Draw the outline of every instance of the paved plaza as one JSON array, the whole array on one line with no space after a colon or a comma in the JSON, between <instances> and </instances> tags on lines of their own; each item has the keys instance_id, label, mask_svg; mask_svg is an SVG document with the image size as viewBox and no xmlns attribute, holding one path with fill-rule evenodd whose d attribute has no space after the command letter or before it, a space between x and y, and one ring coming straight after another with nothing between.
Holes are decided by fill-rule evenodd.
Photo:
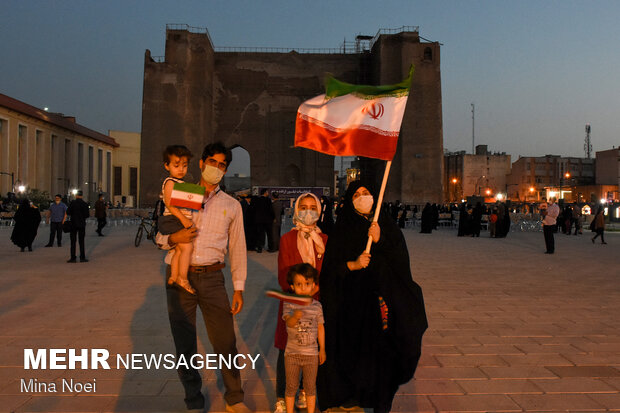
<instances>
[{"instance_id":1,"label":"paved plaza","mask_svg":"<svg viewBox=\"0 0 620 413\"><path fill-rule=\"evenodd\" d=\"M427 235L410 228L404 232L409 246L413 275L424 291L429 322L416 379L401 387L392 407L394 412L477 411L620 411L620 233L605 234L608 245L591 244L589 232L579 236L556 234L556 254L545 256L542 233L511 232L506 239L489 239L486 232L479 238L457 238L455 229L443 229ZM174 352L167 316L163 278L163 253L146 241L137 248L133 245L135 226L106 227L106 237L97 237L92 226L88 228L86 237L88 263L66 264L69 254L67 235L64 247L43 248L49 234L48 227L41 227L32 252L23 252L9 242L10 229L0 227L0 412L163 412L184 411L183 392L174 370L159 369L61 370L24 370L24 348L105 348L111 355L133 353L156 354ZM247 405L255 411L269 412L275 402L275 361L278 354L272 346L277 314L277 301L264 297L264 290L276 286L277 254L250 252L244 311L236 317L239 353L261 354L255 370L242 370ZM21 379L60 383L64 379L84 382L96 380L96 393L51 393L21 393ZM209 412L224 412L222 379L212 370L203 370ZM199 325L199 353L211 353L203 324Z\"/></svg>"}]
</instances>

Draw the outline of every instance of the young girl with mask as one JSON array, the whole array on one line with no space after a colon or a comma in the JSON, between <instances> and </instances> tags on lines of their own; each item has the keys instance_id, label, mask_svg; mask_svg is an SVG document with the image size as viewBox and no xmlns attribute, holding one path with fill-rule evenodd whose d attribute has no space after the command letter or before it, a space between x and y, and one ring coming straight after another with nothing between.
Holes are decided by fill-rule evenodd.
<instances>
[{"instance_id":1,"label":"young girl with mask","mask_svg":"<svg viewBox=\"0 0 620 413\"><path fill-rule=\"evenodd\" d=\"M283 291L292 292L287 279L287 274L291 266L301 263L307 263L311 265L320 273L322 266L325 247L327 240L327 235L323 234L317 225L321 210L320 201L317 196L311 193L304 193L298 197L295 202L293 218L295 225L293 229L281 237L278 258L278 281ZM284 356L287 339L286 326L282 318L283 305L280 303L274 346L279 349L276 380L276 395L278 400L276 404L275 413L282 413L286 411L285 400L286 376L285 378ZM299 408L305 408L305 393L301 389L297 406ZM318 288L313 294L313 298L318 299Z\"/></svg>"},{"instance_id":2,"label":"young girl with mask","mask_svg":"<svg viewBox=\"0 0 620 413\"><path fill-rule=\"evenodd\" d=\"M390 216L384 212L380 214L378 222L372 222L375 203L371 185L355 181L350 184L327 245L320 282L321 302L324 310L326 362L319 367L317 383L318 402L322 410L341 406L373 408L375 413L389 412L398 387L412 378L420 356L422 335L427 327L422 291L412 279L408 251L403 234ZM373 238L370 253L364 253L369 235Z\"/></svg>"}]
</instances>

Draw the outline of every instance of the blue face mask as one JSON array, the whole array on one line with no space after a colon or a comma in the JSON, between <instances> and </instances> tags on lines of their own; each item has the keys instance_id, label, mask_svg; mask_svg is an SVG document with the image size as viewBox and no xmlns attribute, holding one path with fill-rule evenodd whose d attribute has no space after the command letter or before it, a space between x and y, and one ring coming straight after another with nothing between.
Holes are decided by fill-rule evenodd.
<instances>
[{"instance_id":1,"label":"blue face mask","mask_svg":"<svg viewBox=\"0 0 620 413\"><path fill-rule=\"evenodd\" d=\"M318 221L319 217L319 215L317 211L311 210L300 210L297 214L297 220L303 224L309 226L314 224Z\"/></svg>"}]
</instances>

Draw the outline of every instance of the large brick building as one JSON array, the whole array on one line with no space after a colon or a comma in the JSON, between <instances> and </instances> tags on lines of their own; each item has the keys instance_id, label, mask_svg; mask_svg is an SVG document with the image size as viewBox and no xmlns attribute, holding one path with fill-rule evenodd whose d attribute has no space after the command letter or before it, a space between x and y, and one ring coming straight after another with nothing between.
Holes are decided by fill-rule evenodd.
<instances>
[{"instance_id":1,"label":"large brick building","mask_svg":"<svg viewBox=\"0 0 620 413\"><path fill-rule=\"evenodd\" d=\"M293 146L296 111L301 102L324 92L322 81L326 71L349 83L384 84L396 83L406 77L411 63L416 66L396 156L394 160L385 199L400 199L409 203L442 202L443 142L439 43L422 41L416 28L407 27L391 31L380 30L374 38L358 36L355 47L330 50L227 49L214 47L206 29L197 29L184 26L168 26L166 32L165 58L153 58L148 49L145 54L140 185L141 203L147 205L157 199L165 173L161 163L161 151L168 144L185 144L198 156L206 143L220 140L230 147L241 146L250 153L252 186L309 186L334 187L334 158ZM368 161L362 163L362 173L379 180L384 163ZM198 161L193 161L190 170L195 180L198 176Z\"/></svg>"}]
</instances>

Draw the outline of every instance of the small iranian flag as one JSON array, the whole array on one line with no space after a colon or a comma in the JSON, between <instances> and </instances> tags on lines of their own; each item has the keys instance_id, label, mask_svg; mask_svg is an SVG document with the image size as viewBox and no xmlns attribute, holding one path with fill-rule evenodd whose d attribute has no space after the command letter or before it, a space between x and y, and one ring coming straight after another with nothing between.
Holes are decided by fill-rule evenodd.
<instances>
[{"instance_id":1,"label":"small iranian flag","mask_svg":"<svg viewBox=\"0 0 620 413\"><path fill-rule=\"evenodd\" d=\"M268 289L265 294L268 297L274 298L278 299L282 301L300 305L310 305L312 302L312 297L306 296L302 296L273 289Z\"/></svg>"},{"instance_id":2,"label":"small iranian flag","mask_svg":"<svg viewBox=\"0 0 620 413\"><path fill-rule=\"evenodd\" d=\"M188 183L175 183L171 195L170 203L172 206L196 210L201 209L205 192L205 188L200 185Z\"/></svg>"},{"instance_id":3,"label":"small iranian flag","mask_svg":"<svg viewBox=\"0 0 620 413\"><path fill-rule=\"evenodd\" d=\"M400 129L410 88L414 67L411 66L408 78L398 84L378 86L356 85L341 82L331 77L326 78L326 93L306 101L298 109L295 134L295 147L301 147L336 156L361 156L391 161L395 153Z\"/></svg>"}]
</instances>

